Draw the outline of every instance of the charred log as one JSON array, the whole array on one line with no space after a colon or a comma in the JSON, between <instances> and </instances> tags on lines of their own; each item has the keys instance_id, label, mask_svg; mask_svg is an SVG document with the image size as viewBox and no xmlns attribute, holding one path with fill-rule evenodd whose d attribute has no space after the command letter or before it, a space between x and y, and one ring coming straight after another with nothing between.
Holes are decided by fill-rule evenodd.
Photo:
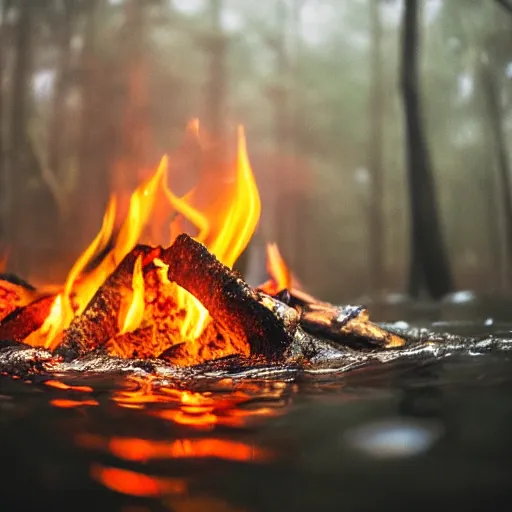
<instances>
[{"instance_id":1,"label":"charred log","mask_svg":"<svg viewBox=\"0 0 512 512\"><path fill-rule=\"evenodd\" d=\"M38 299L26 306L17 308L4 318L0 324L0 340L11 340L21 342L28 336L42 326L49 314L55 298L54 296L47 296Z\"/></svg>"},{"instance_id":2,"label":"charred log","mask_svg":"<svg viewBox=\"0 0 512 512\"><path fill-rule=\"evenodd\" d=\"M251 355L261 355L269 359L279 359L292 340L294 326L298 319L296 311L250 288L239 275L220 263L205 247L186 235L180 235L168 249L137 246L121 263L100 288L82 314L77 316L64 334L57 353L71 359L88 353L102 347L118 333L119 312L123 295L130 288L134 264L139 255L144 255L143 267L146 274L151 270L153 259L158 258L169 266L168 278L194 295L208 310L219 329L209 342L216 344L222 341L228 345L230 338L249 344ZM189 347L179 346L163 354L166 359L175 360L186 356ZM146 355L142 350L136 350L135 356ZM140 331L146 337L150 336L147 331ZM223 339L218 338L219 332Z\"/></svg>"},{"instance_id":3,"label":"charred log","mask_svg":"<svg viewBox=\"0 0 512 512\"><path fill-rule=\"evenodd\" d=\"M143 266L153 260L159 253L159 249L153 249L147 246L139 245L134 248L122 261L116 269L99 289L81 315L75 317L70 326L64 333L59 347L56 352L65 357L71 359L90 352L102 346L118 333L118 322L120 307L124 292L131 288L131 281L136 259L140 254L144 257Z\"/></svg>"},{"instance_id":4,"label":"charred log","mask_svg":"<svg viewBox=\"0 0 512 512\"><path fill-rule=\"evenodd\" d=\"M327 339L346 346L363 349L399 347L405 345L405 340L398 335L389 332L378 325L370 321L368 311L362 306L337 306L318 300L306 293L298 290L284 290L277 295L283 300L301 312L299 323L303 330L312 335Z\"/></svg>"},{"instance_id":5,"label":"charred log","mask_svg":"<svg viewBox=\"0 0 512 512\"><path fill-rule=\"evenodd\" d=\"M175 241L172 246L162 252L161 258L169 267L168 274L170 279L191 293L203 304L223 330L240 339L245 339L250 347L252 355L262 355L270 359L279 359L292 340L292 334L268 307L263 304L261 294L250 288L240 275L219 262L203 245L195 241L186 234L182 234Z\"/></svg>"},{"instance_id":6,"label":"charred log","mask_svg":"<svg viewBox=\"0 0 512 512\"><path fill-rule=\"evenodd\" d=\"M18 308L22 308L35 300L37 296L35 289L29 284L23 280L12 274L0 274L0 325L6 317Z\"/></svg>"}]
</instances>

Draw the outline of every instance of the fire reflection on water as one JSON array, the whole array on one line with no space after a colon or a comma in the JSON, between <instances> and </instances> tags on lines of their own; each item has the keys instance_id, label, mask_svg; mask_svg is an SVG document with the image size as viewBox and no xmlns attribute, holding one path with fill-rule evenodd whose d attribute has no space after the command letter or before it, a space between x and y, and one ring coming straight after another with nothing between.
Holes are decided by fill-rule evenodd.
<instances>
[{"instance_id":1,"label":"fire reflection on water","mask_svg":"<svg viewBox=\"0 0 512 512\"><path fill-rule=\"evenodd\" d=\"M123 379L122 386L108 394L108 401L121 409L133 409L132 414L149 416L155 420L173 424L177 429L164 438L134 437L123 431L106 434L86 430L74 435L74 443L95 457L90 469L91 478L103 486L119 494L137 497L168 499L175 497L167 505L177 508L174 499L179 496L185 511L188 501L197 499L197 495L189 494L192 477L183 478L181 474L163 477L149 474L148 464L176 461L215 459L245 464L266 464L278 458L278 454L274 448L262 445L250 436L253 427L270 418L280 416L295 389L292 384L283 382L236 382L231 379L222 379L202 390L181 389L153 378L132 376ZM44 383L55 392L63 394L62 398L53 396L49 403L53 406L66 409L98 405L93 386L69 384L52 378ZM214 510L233 510L227 504L215 502ZM98 462L108 456L109 464ZM113 456L117 464L110 463ZM203 495L202 500L211 500Z\"/></svg>"}]
</instances>

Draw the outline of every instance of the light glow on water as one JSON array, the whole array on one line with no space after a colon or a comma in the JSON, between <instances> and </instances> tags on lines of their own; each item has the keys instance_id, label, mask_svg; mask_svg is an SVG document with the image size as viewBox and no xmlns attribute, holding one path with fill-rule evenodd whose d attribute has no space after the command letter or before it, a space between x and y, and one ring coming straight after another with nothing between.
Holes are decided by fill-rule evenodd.
<instances>
[{"instance_id":1,"label":"light glow on water","mask_svg":"<svg viewBox=\"0 0 512 512\"><path fill-rule=\"evenodd\" d=\"M438 441L443 431L442 425L437 422L398 418L389 419L363 424L350 430L345 433L344 440L350 447L368 456L376 458L403 458L413 456L427 451Z\"/></svg>"}]
</instances>

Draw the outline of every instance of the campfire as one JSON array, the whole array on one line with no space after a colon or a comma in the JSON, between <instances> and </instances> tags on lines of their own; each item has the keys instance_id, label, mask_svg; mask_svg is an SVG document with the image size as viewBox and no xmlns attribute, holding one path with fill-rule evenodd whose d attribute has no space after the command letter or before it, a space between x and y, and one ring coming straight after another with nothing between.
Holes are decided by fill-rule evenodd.
<instances>
[{"instance_id":1,"label":"campfire","mask_svg":"<svg viewBox=\"0 0 512 512\"><path fill-rule=\"evenodd\" d=\"M293 277L275 244L268 244L267 261L269 280L258 287L252 289L232 267L247 246L257 226L260 214L260 198L247 154L244 132L240 127L235 162L222 176L205 167L194 188L180 198L168 186L169 173L168 158L164 156L154 174L133 192L126 217L115 233L116 198L112 197L106 209L101 229L70 270L64 285L36 289L17 277L5 275L0 282L0 337L10 354L23 352L32 369L83 359L93 355L120 361L155 361L175 367L187 367L234 358L253 364L312 364L321 360L332 360L333 355L357 363L366 351L385 358L408 346L408 337L403 333L372 323L365 308L358 306L339 307L317 300L295 286ZM171 218L168 244L164 246L140 243L156 218L162 220L162 197ZM195 137L200 137L197 123L192 125Z\"/></svg>"}]
</instances>

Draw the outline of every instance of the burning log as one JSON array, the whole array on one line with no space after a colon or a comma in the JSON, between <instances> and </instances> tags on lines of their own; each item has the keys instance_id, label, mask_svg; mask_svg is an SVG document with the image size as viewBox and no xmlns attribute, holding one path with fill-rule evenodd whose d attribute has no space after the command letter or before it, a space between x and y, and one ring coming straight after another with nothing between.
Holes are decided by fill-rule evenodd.
<instances>
[{"instance_id":1,"label":"burning log","mask_svg":"<svg viewBox=\"0 0 512 512\"><path fill-rule=\"evenodd\" d=\"M98 290L82 314L74 318L70 326L64 333L58 348L56 352L68 359L72 359L90 352L102 346L118 333L118 319L123 295L130 289L132 276L136 260L141 255L143 259L143 265L147 265L158 253L160 249L153 249L147 246L138 245L124 258L115 270Z\"/></svg>"},{"instance_id":2,"label":"burning log","mask_svg":"<svg viewBox=\"0 0 512 512\"><path fill-rule=\"evenodd\" d=\"M16 276L9 274L0 274L0 323L11 313L17 309L22 307L34 301L36 294L35 290L32 286Z\"/></svg>"},{"instance_id":3,"label":"burning log","mask_svg":"<svg viewBox=\"0 0 512 512\"><path fill-rule=\"evenodd\" d=\"M53 296L47 296L38 299L31 303L23 307L19 307L15 309L0 322L0 340L8 340L21 342L33 332L40 328L50 313L55 297Z\"/></svg>"},{"instance_id":4,"label":"burning log","mask_svg":"<svg viewBox=\"0 0 512 512\"><path fill-rule=\"evenodd\" d=\"M341 344L369 348L386 348L405 344L399 336L388 332L369 321L367 311L359 307L339 308L294 291L289 294L294 278L275 245L269 246L269 272L272 278L262 290L253 289L231 268L246 246L257 224L260 211L259 195L247 157L243 130L239 130L238 148L233 185L220 192L220 199L206 207L200 193L211 193L213 185L208 179L179 199L166 186L166 160L165 156L154 176L139 186L130 198L130 212L114 240L112 234L116 201L109 202L100 231L71 269L65 284L57 295L44 297L20 283L0 286L0 338L22 342L33 347L56 348L56 354L68 362L84 356L100 356L96 352L124 358L164 359L178 365L188 366L231 356L259 358L268 362L284 361L292 354L310 356L314 342L329 339ZM172 237L183 229L182 221L187 220L197 227L197 241L185 234L180 234L169 248L135 245L154 208L156 195L160 190L178 214L171 226ZM88 273L86 268L100 252L99 272ZM112 244L107 253L103 252L109 239Z\"/></svg>"},{"instance_id":5,"label":"burning log","mask_svg":"<svg viewBox=\"0 0 512 512\"><path fill-rule=\"evenodd\" d=\"M252 355L262 355L269 359L279 359L293 339L293 335L270 309L264 305L261 294L249 287L239 274L222 264L204 246L185 234L181 234L170 247L162 252L161 260L169 266L168 273L170 279L194 295L206 308L222 330L239 339L246 340L250 347Z\"/></svg>"},{"instance_id":6,"label":"burning log","mask_svg":"<svg viewBox=\"0 0 512 512\"><path fill-rule=\"evenodd\" d=\"M106 344L118 334L118 319L123 295L130 287L135 262L139 255L143 256L143 268L146 275L154 268L153 261L157 258L167 265L169 279L194 295L208 310L218 329L209 330L209 339L202 344L209 349L221 343L228 347L230 340L237 340L237 345L247 344L251 355L261 355L268 359L279 359L292 340L293 315L288 311L285 323L275 301L250 288L238 274L219 262L204 246L186 235L180 235L168 249L138 246L128 254L100 288L82 314L76 317L64 334L57 352L69 359L88 353ZM198 350L185 344L164 353L163 357L170 360L191 358L191 352ZM151 333L146 329L139 333L143 339L151 337ZM192 360L201 361L197 354ZM137 351L137 355L150 355ZM135 337L133 332L126 339ZM227 349L228 354L235 351Z\"/></svg>"}]
</instances>

